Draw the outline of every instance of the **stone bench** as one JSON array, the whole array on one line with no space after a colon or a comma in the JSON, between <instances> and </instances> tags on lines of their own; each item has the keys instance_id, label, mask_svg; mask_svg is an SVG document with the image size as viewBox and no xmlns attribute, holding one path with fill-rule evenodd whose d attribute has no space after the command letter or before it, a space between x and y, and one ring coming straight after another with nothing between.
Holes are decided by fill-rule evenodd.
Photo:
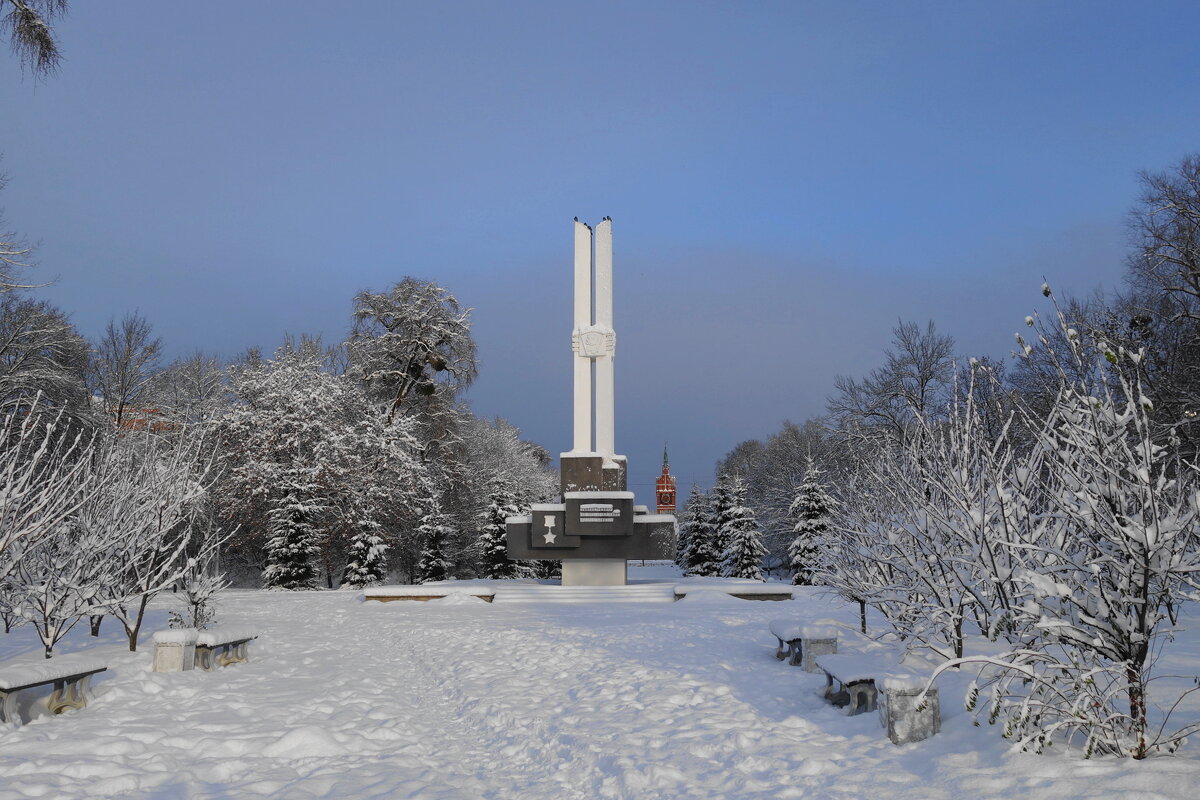
<instances>
[{"instance_id":1,"label":"stone bench","mask_svg":"<svg viewBox=\"0 0 1200 800\"><path fill-rule=\"evenodd\" d=\"M921 741L940 731L940 705L936 688L930 687L926 692L927 679L906 669L889 657L858 654L836 654L817 656L817 664L826 676L825 697L837 706L847 706L850 715L877 710L881 724L887 730L889 739L895 744Z\"/></svg>"},{"instance_id":2,"label":"stone bench","mask_svg":"<svg viewBox=\"0 0 1200 800\"><path fill-rule=\"evenodd\" d=\"M48 708L52 714L58 714L67 709L81 709L87 705L92 675L108 670L105 660L83 653L57 656L50 659L25 657L0 664L0 722L18 722L16 703L17 693L23 690L53 684L53 690L47 702Z\"/></svg>"},{"instance_id":3,"label":"stone bench","mask_svg":"<svg viewBox=\"0 0 1200 800\"><path fill-rule=\"evenodd\" d=\"M216 628L198 631L195 644L195 667L208 671L238 663L243 663L249 660L248 644L259 636L256 630L242 626L222 626Z\"/></svg>"},{"instance_id":4,"label":"stone bench","mask_svg":"<svg viewBox=\"0 0 1200 800\"><path fill-rule=\"evenodd\" d=\"M786 661L793 666L802 666L807 672L819 672L816 662L816 656L837 653L837 630L832 626L799 621L794 618L773 619L769 624L770 632L778 639L778 646L775 654L777 659Z\"/></svg>"}]
</instances>

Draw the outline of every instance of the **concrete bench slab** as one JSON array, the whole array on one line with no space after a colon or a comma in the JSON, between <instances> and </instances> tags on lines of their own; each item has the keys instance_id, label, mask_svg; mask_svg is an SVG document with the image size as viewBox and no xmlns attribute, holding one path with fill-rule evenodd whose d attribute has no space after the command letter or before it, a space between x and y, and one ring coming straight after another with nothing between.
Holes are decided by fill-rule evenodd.
<instances>
[{"instance_id":1,"label":"concrete bench slab","mask_svg":"<svg viewBox=\"0 0 1200 800\"><path fill-rule=\"evenodd\" d=\"M775 658L786 661L793 666L802 666L807 672L819 672L816 662L816 656L837 653L837 629L830 625L789 617L772 620L769 624L770 632L779 640Z\"/></svg>"},{"instance_id":2,"label":"concrete bench slab","mask_svg":"<svg viewBox=\"0 0 1200 800\"><path fill-rule=\"evenodd\" d=\"M107 670L106 660L84 653L57 656L52 659L25 657L0 663L0 722L18 722L16 707L17 692L45 685L54 685L46 705L52 714L59 714L66 709L80 709L86 707L89 695L91 676Z\"/></svg>"},{"instance_id":3,"label":"concrete bench slab","mask_svg":"<svg viewBox=\"0 0 1200 800\"><path fill-rule=\"evenodd\" d=\"M198 632L195 647L195 667L209 672L216 668L249 661L249 644L259 636L255 629L243 626L222 626Z\"/></svg>"}]
</instances>

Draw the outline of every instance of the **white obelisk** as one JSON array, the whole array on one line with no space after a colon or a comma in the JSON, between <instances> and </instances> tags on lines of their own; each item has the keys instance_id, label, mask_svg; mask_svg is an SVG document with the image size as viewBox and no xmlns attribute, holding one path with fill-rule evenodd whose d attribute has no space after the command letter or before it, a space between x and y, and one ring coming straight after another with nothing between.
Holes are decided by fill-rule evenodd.
<instances>
[{"instance_id":1,"label":"white obelisk","mask_svg":"<svg viewBox=\"0 0 1200 800\"><path fill-rule=\"evenodd\" d=\"M595 319L593 327L603 336L604 345L602 354L596 357L595 398L595 449L603 458L606 469L616 467L613 458L615 451L615 393L614 380L615 334L613 327L612 240L612 218L605 217L597 226L594 234L595 244Z\"/></svg>"},{"instance_id":2,"label":"white obelisk","mask_svg":"<svg viewBox=\"0 0 1200 800\"><path fill-rule=\"evenodd\" d=\"M592 396L591 359L583 355L583 335L591 325L592 289L592 231L590 227L576 218L574 229L575 244L574 253L574 327L572 337L574 355L573 426L573 441L572 452L581 454L592 452Z\"/></svg>"},{"instance_id":3,"label":"white obelisk","mask_svg":"<svg viewBox=\"0 0 1200 800\"><path fill-rule=\"evenodd\" d=\"M606 217L593 229L575 219L575 249L574 326L572 334L572 347L574 355L574 383L573 454L597 454L603 457L605 468L615 468L615 396L614 377L615 333L613 329L612 258L612 234L611 219ZM593 432L593 360L595 364L594 397L594 441Z\"/></svg>"}]
</instances>

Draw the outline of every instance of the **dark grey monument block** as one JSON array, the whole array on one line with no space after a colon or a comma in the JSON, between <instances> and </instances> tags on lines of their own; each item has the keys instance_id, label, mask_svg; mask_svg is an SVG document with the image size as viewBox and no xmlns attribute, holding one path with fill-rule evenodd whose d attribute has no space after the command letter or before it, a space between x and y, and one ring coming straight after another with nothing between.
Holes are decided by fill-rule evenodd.
<instances>
[{"instance_id":1,"label":"dark grey monument block","mask_svg":"<svg viewBox=\"0 0 1200 800\"><path fill-rule=\"evenodd\" d=\"M560 459L560 489L563 493L582 491L626 491L627 483L627 462L623 456L615 456L613 462L617 468L603 468L603 457L599 455L583 455L579 456L563 455Z\"/></svg>"}]
</instances>

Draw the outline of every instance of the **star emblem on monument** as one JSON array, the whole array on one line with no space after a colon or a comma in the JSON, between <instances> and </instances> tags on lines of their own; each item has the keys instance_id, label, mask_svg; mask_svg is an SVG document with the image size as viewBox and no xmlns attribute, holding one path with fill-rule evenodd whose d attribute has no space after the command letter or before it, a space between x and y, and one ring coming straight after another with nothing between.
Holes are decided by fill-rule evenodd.
<instances>
[{"instance_id":1,"label":"star emblem on monument","mask_svg":"<svg viewBox=\"0 0 1200 800\"><path fill-rule=\"evenodd\" d=\"M544 536L545 544L553 544L556 540L556 535L553 530L555 522L555 517L549 516L545 518L546 533L545 531Z\"/></svg>"}]
</instances>

